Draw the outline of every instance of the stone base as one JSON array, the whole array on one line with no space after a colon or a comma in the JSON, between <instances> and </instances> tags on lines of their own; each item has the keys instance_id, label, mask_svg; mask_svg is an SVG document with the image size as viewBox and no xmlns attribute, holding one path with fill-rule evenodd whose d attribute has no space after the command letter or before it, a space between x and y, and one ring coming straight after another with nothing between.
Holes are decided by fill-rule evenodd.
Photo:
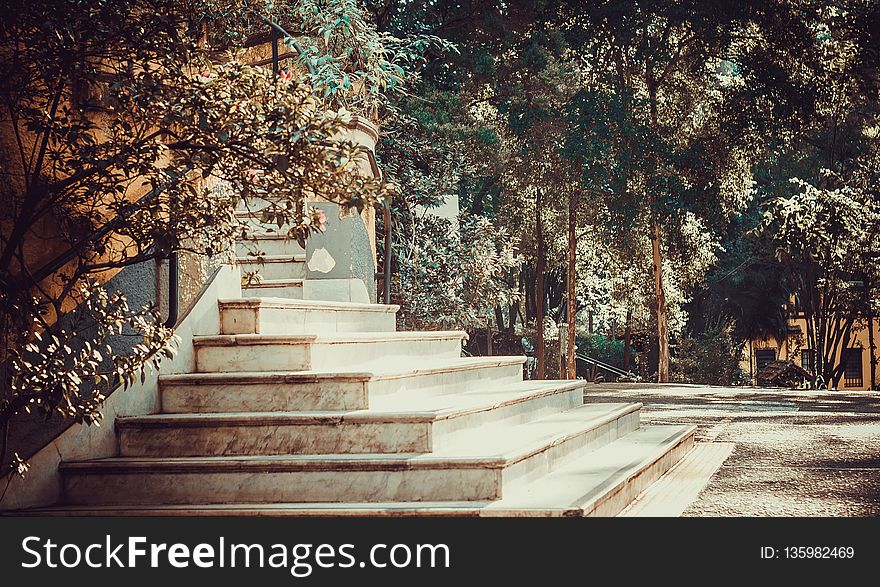
<instances>
[{"instance_id":1,"label":"stone base","mask_svg":"<svg viewBox=\"0 0 880 587\"><path fill-rule=\"evenodd\" d=\"M303 282L302 299L310 300L363 303L370 303L371 299L365 283L361 279L353 278L349 279L310 279Z\"/></svg>"}]
</instances>

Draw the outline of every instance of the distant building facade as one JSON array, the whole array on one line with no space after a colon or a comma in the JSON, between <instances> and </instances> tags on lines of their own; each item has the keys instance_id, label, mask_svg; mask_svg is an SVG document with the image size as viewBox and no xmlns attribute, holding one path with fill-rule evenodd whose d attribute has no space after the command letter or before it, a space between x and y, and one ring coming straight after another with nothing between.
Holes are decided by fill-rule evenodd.
<instances>
[{"instance_id":1,"label":"distant building facade","mask_svg":"<svg viewBox=\"0 0 880 587\"><path fill-rule=\"evenodd\" d=\"M786 336L780 340L773 336L758 338L748 341L741 358L741 367L750 377L756 385L758 373L772 361L790 361L811 373L815 373L816 357L816 350L809 346L806 335L806 320L800 315L789 318ZM871 372L873 366L875 385L880 384L880 374L877 370L877 365L871 365L870 335L867 323L857 324L852 329L850 340L841 342L837 348L838 363L843 366L843 374L835 387L832 382L826 382L829 389L845 390L870 390L872 382ZM875 318L872 324L874 345L880 344L880 318Z\"/></svg>"}]
</instances>

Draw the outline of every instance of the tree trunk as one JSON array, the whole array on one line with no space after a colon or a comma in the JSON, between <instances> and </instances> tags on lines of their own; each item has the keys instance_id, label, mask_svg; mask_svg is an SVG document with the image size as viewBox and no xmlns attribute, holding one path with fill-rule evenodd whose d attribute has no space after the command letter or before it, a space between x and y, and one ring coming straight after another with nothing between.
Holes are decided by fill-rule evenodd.
<instances>
[{"instance_id":1,"label":"tree trunk","mask_svg":"<svg viewBox=\"0 0 880 587\"><path fill-rule=\"evenodd\" d=\"M826 334L827 316L823 315L823 301L818 291L815 296L817 310L814 314L816 323L816 351L817 359L819 366L819 375L826 389L831 389L830 372L833 367L826 358Z\"/></svg>"},{"instance_id":2,"label":"tree trunk","mask_svg":"<svg viewBox=\"0 0 880 587\"><path fill-rule=\"evenodd\" d=\"M523 269L522 273L523 277L522 291L524 292L525 314L525 322L528 322L535 317L535 301L534 303L535 285L531 267L527 264Z\"/></svg>"},{"instance_id":3,"label":"tree trunk","mask_svg":"<svg viewBox=\"0 0 880 587\"><path fill-rule=\"evenodd\" d=\"M877 376L876 371L878 361L874 334L875 322L872 303L871 291L873 284L870 280L865 279L866 309L866 314L868 330L869 344L869 353L870 385L870 390L877 390Z\"/></svg>"},{"instance_id":4,"label":"tree trunk","mask_svg":"<svg viewBox=\"0 0 880 587\"><path fill-rule=\"evenodd\" d=\"M577 195L573 190L569 195L568 232L568 260L567 291L568 326L567 331L566 378L571 380L576 379L576 359L575 355L576 323L576 313L577 309L576 294L576 217Z\"/></svg>"},{"instance_id":5,"label":"tree trunk","mask_svg":"<svg viewBox=\"0 0 880 587\"><path fill-rule=\"evenodd\" d=\"M487 330L486 334L487 352L487 356L493 356L493 331L490 319L487 319Z\"/></svg>"},{"instance_id":6,"label":"tree trunk","mask_svg":"<svg viewBox=\"0 0 880 587\"><path fill-rule=\"evenodd\" d=\"M3 417L0 423L0 478L9 472L7 469L7 462L6 455L8 443L11 413L9 417Z\"/></svg>"},{"instance_id":7,"label":"tree trunk","mask_svg":"<svg viewBox=\"0 0 880 587\"><path fill-rule=\"evenodd\" d=\"M837 389L846 367L842 362L843 349L849 348L852 330L857 316L848 305L840 301L840 295L837 290L839 283L837 279L826 279L825 283L816 298L818 305L817 315L819 350L817 354L822 357L823 369L823 377L827 389Z\"/></svg>"},{"instance_id":8,"label":"tree trunk","mask_svg":"<svg viewBox=\"0 0 880 587\"><path fill-rule=\"evenodd\" d=\"M750 381L752 385L756 385L754 369L753 352L753 339L754 338L750 337L749 342L749 365ZM815 386L815 374L814 376L814 388ZM815 373L815 367L814 370Z\"/></svg>"},{"instance_id":9,"label":"tree trunk","mask_svg":"<svg viewBox=\"0 0 880 587\"><path fill-rule=\"evenodd\" d=\"M501 306L495 306L494 311L497 328L497 331L502 332L505 330L505 325L504 318Z\"/></svg>"},{"instance_id":10,"label":"tree trunk","mask_svg":"<svg viewBox=\"0 0 880 587\"><path fill-rule=\"evenodd\" d=\"M535 353L536 359L536 379L544 379L545 373L544 333L543 328L544 304L544 283L545 261L544 241L541 217L542 205L542 192L539 188L536 197L536 215L535 219L537 252L535 290L535 306L537 338Z\"/></svg>"},{"instance_id":11,"label":"tree trunk","mask_svg":"<svg viewBox=\"0 0 880 587\"><path fill-rule=\"evenodd\" d=\"M522 316L523 311L522 308L524 303L526 307L525 313L528 314L528 306L529 290L526 285L526 279L525 266L523 266L518 273L517 284L517 290L521 295L510 307L510 319L509 330L510 334L514 334L517 318ZM522 320L523 326L525 326L525 320Z\"/></svg>"},{"instance_id":12,"label":"tree trunk","mask_svg":"<svg viewBox=\"0 0 880 587\"><path fill-rule=\"evenodd\" d=\"M838 389L845 370L843 359L844 349L850 348L852 340L852 331L855 321L855 315L851 312L844 318L840 318L839 310L827 307L824 311L829 314L834 312L833 317L827 320L826 334L823 344L826 368L826 381L828 389Z\"/></svg>"},{"instance_id":13,"label":"tree trunk","mask_svg":"<svg viewBox=\"0 0 880 587\"><path fill-rule=\"evenodd\" d=\"M627 310L625 327L624 338L623 364L623 368L626 372L630 370L631 358L631 334L632 336L631 328L632 310L628 306Z\"/></svg>"},{"instance_id":14,"label":"tree trunk","mask_svg":"<svg viewBox=\"0 0 880 587\"><path fill-rule=\"evenodd\" d=\"M654 218L653 225L652 243L653 251L653 263L655 286L657 319L658 355L658 374L657 379L658 383L667 383L669 375L669 359L667 313L667 308L663 278L661 240L661 228L658 220Z\"/></svg>"},{"instance_id":15,"label":"tree trunk","mask_svg":"<svg viewBox=\"0 0 880 587\"><path fill-rule=\"evenodd\" d=\"M810 386L811 389L818 389L821 369L820 358L818 351L818 345L813 300L811 293L812 289L805 289L802 285L800 289L808 295L801 295L801 308L804 314L806 333L807 350L812 351L813 361L812 367L813 376Z\"/></svg>"},{"instance_id":16,"label":"tree trunk","mask_svg":"<svg viewBox=\"0 0 880 587\"><path fill-rule=\"evenodd\" d=\"M558 324L559 359L557 367L559 375L558 379L568 379L567 374L567 358L566 354L567 348L567 322L563 322Z\"/></svg>"},{"instance_id":17,"label":"tree trunk","mask_svg":"<svg viewBox=\"0 0 880 587\"><path fill-rule=\"evenodd\" d=\"M565 297L565 270L556 269L549 271L546 270L546 261L545 263L545 278L544 289L546 296L546 305L547 309L558 309L563 304Z\"/></svg>"},{"instance_id":18,"label":"tree trunk","mask_svg":"<svg viewBox=\"0 0 880 587\"><path fill-rule=\"evenodd\" d=\"M481 215L484 211L484 200L495 181L492 177L485 177L481 180L479 189L474 194L471 204L470 212L475 215Z\"/></svg>"},{"instance_id":19,"label":"tree trunk","mask_svg":"<svg viewBox=\"0 0 880 587\"><path fill-rule=\"evenodd\" d=\"M668 383L669 359L667 319L667 308L663 281L662 256L662 237L661 228L654 205L654 198L650 197L648 201L653 221L652 240L654 277L655 283L658 347L658 383ZM653 69L646 69L650 113L653 132L659 132L658 117L657 81ZM655 156L652 172L658 173L658 163Z\"/></svg>"}]
</instances>

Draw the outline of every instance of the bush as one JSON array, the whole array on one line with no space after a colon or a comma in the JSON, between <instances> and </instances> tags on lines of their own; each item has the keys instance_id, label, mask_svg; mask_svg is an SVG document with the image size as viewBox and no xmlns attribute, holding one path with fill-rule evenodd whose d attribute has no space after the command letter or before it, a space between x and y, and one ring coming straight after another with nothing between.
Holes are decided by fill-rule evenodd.
<instances>
[{"instance_id":1,"label":"bush","mask_svg":"<svg viewBox=\"0 0 880 587\"><path fill-rule=\"evenodd\" d=\"M624 346L623 342L613 338L609 338L595 333L594 335L581 335L576 338L576 345L579 353L616 367L623 369Z\"/></svg>"},{"instance_id":2,"label":"bush","mask_svg":"<svg viewBox=\"0 0 880 587\"><path fill-rule=\"evenodd\" d=\"M402 307L397 316L400 329L433 329L452 328L472 331L485 326L487 319L491 319L494 306L507 306L517 299L518 291L504 280L509 272L519 267L520 261L505 231L496 227L487 219L463 213L459 215L457 228L450 220L429 214L415 218L410 232L400 231L394 257L397 267L393 301Z\"/></svg>"},{"instance_id":3,"label":"bush","mask_svg":"<svg viewBox=\"0 0 880 587\"><path fill-rule=\"evenodd\" d=\"M618 340L597 334L591 335L581 335L576 338L577 353L581 354L618 368L623 369L624 343ZM593 366L583 361L577 361L577 375L589 380L593 372ZM617 379L601 369L596 369L595 374L603 377L605 381ZM636 371L635 354L631 353L630 371Z\"/></svg>"},{"instance_id":4,"label":"bush","mask_svg":"<svg viewBox=\"0 0 880 587\"><path fill-rule=\"evenodd\" d=\"M745 374L740 367L739 361L740 349L735 343L726 329L718 329L692 336L684 335L678 338L672 359L670 379L677 382L713 385L741 385L745 380Z\"/></svg>"}]
</instances>

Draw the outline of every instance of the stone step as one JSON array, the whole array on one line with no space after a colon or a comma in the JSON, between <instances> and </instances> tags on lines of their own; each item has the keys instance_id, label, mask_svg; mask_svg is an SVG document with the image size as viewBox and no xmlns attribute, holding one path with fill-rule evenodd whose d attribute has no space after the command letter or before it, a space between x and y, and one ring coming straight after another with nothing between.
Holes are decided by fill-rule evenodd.
<instances>
[{"instance_id":1,"label":"stone step","mask_svg":"<svg viewBox=\"0 0 880 587\"><path fill-rule=\"evenodd\" d=\"M293 454L428 452L445 447L465 431L473 428L522 423L576 407L581 404L583 381L559 381L555 382L522 382L498 390L441 395L394 394L376 401L370 410L319 412L296 412L163 414L148 416L117 418L116 425L122 456L170 457Z\"/></svg>"},{"instance_id":2,"label":"stone step","mask_svg":"<svg viewBox=\"0 0 880 587\"><path fill-rule=\"evenodd\" d=\"M303 279L265 279L261 281L254 281L242 284L242 295L245 297L277 297L289 299L302 299L303 295Z\"/></svg>"},{"instance_id":3,"label":"stone step","mask_svg":"<svg viewBox=\"0 0 880 587\"><path fill-rule=\"evenodd\" d=\"M507 493L504 498L487 505L479 514L486 516L616 516L634 499L693 449L696 425L649 425L632 432L591 453L585 453L544 477Z\"/></svg>"},{"instance_id":4,"label":"stone step","mask_svg":"<svg viewBox=\"0 0 880 587\"><path fill-rule=\"evenodd\" d=\"M238 257L236 260L243 274L247 272L257 272L264 280L295 279L303 279L305 275L305 253L295 255L281 255L265 256L260 259L254 256Z\"/></svg>"},{"instance_id":5,"label":"stone step","mask_svg":"<svg viewBox=\"0 0 880 587\"><path fill-rule=\"evenodd\" d=\"M252 196L245 200L243 199L238 202L235 209L236 213L242 212L257 211L272 203L281 204L281 200L260 197L256 196Z\"/></svg>"},{"instance_id":6,"label":"stone step","mask_svg":"<svg viewBox=\"0 0 880 587\"><path fill-rule=\"evenodd\" d=\"M482 385L471 391L438 395L434 394L411 394L407 392L371 397L371 409L378 411L391 411L403 406L412 411L430 411L436 413L432 450L440 450L477 427L487 433L493 425L512 425L528 422L582 405L583 381L550 381L522 381L495 386L490 383Z\"/></svg>"},{"instance_id":7,"label":"stone step","mask_svg":"<svg viewBox=\"0 0 880 587\"><path fill-rule=\"evenodd\" d=\"M330 370L340 364L347 368L366 367L373 363L398 359L404 364L418 364L420 357L430 357L434 360L460 358L462 342L468 337L464 331L432 331L426 332L352 333L319 336L315 335L282 335L248 334L193 337L197 372L233 372Z\"/></svg>"},{"instance_id":8,"label":"stone step","mask_svg":"<svg viewBox=\"0 0 880 587\"><path fill-rule=\"evenodd\" d=\"M497 500L574 459L613 441L638 427L638 406L631 404L589 404L520 425L495 427L476 444L470 437L428 454L302 455L178 458L115 458L61 464L65 502L72 505L175 504L308 502L313 501L345 502Z\"/></svg>"},{"instance_id":9,"label":"stone step","mask_svg":"<svg viewBox=\"0 0 880 587\"><path fill-rule=\"evenodd\" d=\"M287 237L286 231L278 232L267 232L263 230L258 230L253 233L253 239L237 240L235 247L235 252L238 257L246 257L252 253L261 252L265 255L271 256L280 255L292 255L305 254L305 251L295 239L291 239Z\"/></svg>"},{"instance_id":10,"label":"stone step","mask_svg":"<svg viewBox=\"0 0 880 587\"><path fill-rule=\"evenodd\" d=\"M257 208L253 210L237 210L235 213L236 218L242 223L248 225L253 232L267 232L271 233L276 232L286 233L291 228L290 224L286 223L280 226L274 221L264 222L262 208Z\"/></svg>"},{"instance_id":11,"label":"stone step","mask_svg":"<svg viewBox=\"0 0 880 587\"><path fill-rule=\"evenodd\" d=\"M494 387L521 381L524 357L473 357L423 363L416 367L388 364L377 366L370 371L322 371L184 374L159 376L162 411L166 413L215 412L243 412L368 409L374 397L404 391L414 393L456 393L488 384Z\"/></svg>"},{"instance_id":12,"label":"stone step","mask_svg":"<svg viewBox=\"0 0 880 587\"><path fill-rule=\"evenodd\" d=\"M221 334L321 334L333 332L393 332L395 328L395 316L400 307L396 305L364 304L345 302L330 302L261 297L235 300L223 299L218 301L221 317Z\"/></svg>"},{"instance_id":13,"label":"stone step","mask_svg":"<svg viewBox=\"0 0 880 587\"><path fill-rule=\"evenodd\" d=\"M235 211L235 216L238 218L262 218L264 213L264 209L271 211L268 200L262 199L263 200L256 205L252 205L249 207L238 206ZM273 221L268 224L274 225Z\"/></svg>"},{"instance_id":14,"label":"stone step","mask_svg":"<svg viewBox=\"0 0 880 587\"><path fill-rule=\"evenodd\" d=\"M622 511L618 514L622 517L679 517L694 502L713 476L733 451L734 443L700 442L670 470L645 490Z\"/></svg>"}]
</instances>

